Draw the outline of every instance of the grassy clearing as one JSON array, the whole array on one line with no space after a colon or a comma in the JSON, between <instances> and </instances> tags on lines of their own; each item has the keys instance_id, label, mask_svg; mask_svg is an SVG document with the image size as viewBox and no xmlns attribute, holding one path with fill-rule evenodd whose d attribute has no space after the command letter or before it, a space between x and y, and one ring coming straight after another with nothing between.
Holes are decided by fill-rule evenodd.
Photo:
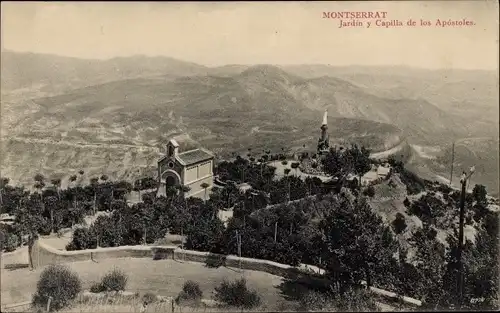
<instances>
[{"instance_id":1,"label":"grassy clearing","mask_svg":"<svg viewBox=\"0 0 500 313\"><path fill-rule=\"evenodd\" d=\"M218 268L207 268L201 263L176 261L172 260L160 260L154 261L150 259L121 258L100 261L97 263L90 261L72 263L67 265L78 274L83 283L83 289L88 290L93 282L99 281L103 275L114 268L118 268L128 274L127 290L134 291L150 291L160 296L175 297L181 291L183 283L188 280L192 280L198 282L205 298L210 298L215 287L221 283L224 279L233 280L245 277L249 287L258 291L262 296L265 303L273 304L283 299L278 288L282 281L281 277L255 271L244 271L240 273L239 270L224 267ZM31 296L35 291L37 282L43 269L30 270L26 268L11 270L2 268L1 277L1 297L2 305L32 300Z\"/></svg>"}]
</instances>

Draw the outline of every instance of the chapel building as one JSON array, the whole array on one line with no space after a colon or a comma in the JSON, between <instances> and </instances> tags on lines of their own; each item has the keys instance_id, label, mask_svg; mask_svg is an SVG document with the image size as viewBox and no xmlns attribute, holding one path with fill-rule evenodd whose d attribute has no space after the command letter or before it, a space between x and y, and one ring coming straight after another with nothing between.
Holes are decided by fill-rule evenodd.
<instances>
[{"instance_id":1,"label":"chapel building","mask_svg":"<svg viewBox=\"0 0 500 313\"><path fill-rule=\"evenodd\" d=\"M213 169L214 165L214 154L206 149L202 148L180 152L179 145L176 140L171 139L166 147L166 155L161 158L158 162L158 181L159 185L158 192L158 196L166 196L166 191L169 186L187 186L190 190L183 195L187 197L196 197L204 199L205 195L209 195L210 191L213 187L214 177ZM207 187L203 188L205 182Z\"/></svg>"}]
</instances>

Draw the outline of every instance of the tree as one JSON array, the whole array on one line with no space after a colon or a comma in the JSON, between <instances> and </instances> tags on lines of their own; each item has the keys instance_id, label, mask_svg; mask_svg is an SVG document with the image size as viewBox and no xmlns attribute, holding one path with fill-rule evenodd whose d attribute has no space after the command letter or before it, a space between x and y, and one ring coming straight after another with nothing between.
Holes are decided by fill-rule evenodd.
<instances>
[{"instance_id":1,"label":"tree","mask_svg":"<svg viewBox=\"0 0 500 313\"><path fill-rule=\"evenodd\" d=\"M200 187L204 189L204 200L206 203L207 197L207 189L210 185L207 183L205 182L201 184Z\"/></svg>"},{"instance_id":2,"label":"tree","mask_svg":"<svg viewBox=\"0 0 500 313\"><path fill-rule=\"evenodd\" d=\"M498 262L499 244L499 216L498 212L490 212L485 218L484 222L478 228L474 243L468 240L464 245L462 254L463 272L463 299L462 308L473 311L477 310L488 311L498 311L499 306L498 301L499 282L498 279L500 266ZM448 236L447 240L450 248L447 252L446 257L446 272L442 280L444 292L440 300L436 305L446 308L454 307L452 306L457 303L457 292L456 285L458 266L458 246L457 233Z\"/></svg>"},{"instance_id":3,"label":"tree","mask_svg":"<svg viewBox=\"0 0 500 313\"><path fill-rule=\"evenodd\" d=\"M90 179L90 186L93 192L93 210L94 216L96 213L97 193L97 192L99 184L99 179L96 177Z\"/></svg>"},{"instance_id":4,"label":"tree","mask_svg":"<svg viewBox=\"0 0 500 313\"><path fill-rule=\"evenodd\" d=\"M74 183L77 179L77 175L71 175L69 178L70 183Z\"/></svg>"},{"instance_id":5,"label":"tree","mask_svg":"<svg viewBox=\"0 0 500 313\"><path fill-rule=\"evenodd\" d=\"M353 163L354 169L359 178L359 182L361 185L361 177L367 172L371 169L370 154L370 150L366 149L363 145L360 149L357 145L354 145L349 151L349 153L353 161Z\"/></svg>"},{"instance_id":6,"label":"tree","mask_svg":"<svg viewBox=\"0 0 500 313\"><path fill-rule=\"evenodd\" d=\"M345 196L340 196L334 204L334 210L319 224L326 238L325 244L328 248L329 254L327 262L327 268L330 274L334 276L339 272L344 283L359 284L361 277L365 278L368 287L372 285L372 278L381 272L385 271L385 266L391 262L392 256L396 250L396 245L392 233L379 216L374 213L364 198L356 199L353 204Z\"/></svg>"},{"instance_id":7,"label":"tree","mask_svg":"<svg viewBox=\"0 0 500 313\"><path fill-rule=\"evenodd\" d=\"M58 195L58 199L61 200L60 193L61 183L61 179L59 178L53 178L55 179L51 179L51 183L56 191Z\"/></svg>"},{"instance_id":8,"label":"tree","mask_svg":"<svg viewBox=\"0 0 500 313\"><path fill-rule=\"evenodd\" d=\"M138 179L134 181L134 186L133 190L137 192L138 192L139 198L140 200L141 198L141 192L144 188L143 183L143 179Z\"/></svg>"},{"instance_id":9,"label":"tree","mask_svg":"<svg viewBox=\"0 0 500 313\"><path fill-rule=\"evenodd\" d=\"M51 232L55 232L54 214L54 210L59 206L61 202L55 197L53 196L49 196L44 199L44 200L47 204L49 208L50 212L50 216L51 228L50 227Z\"/></svg>"},{"instance_id":10,"label":"tree","mask_svg":"<svg viewBox=\"0 0 500 313\"><path fill-rule=\"evenodd\" d=\"M475 201L480 204L484 206L486 206L488 202L487 199L487 193L486 188L484 185L480 185L476 184L473 190L472 194Z\"/></svg>"},{"instance_id":11,"label":"tree","mask_svg":"<svg viewBox=\"0 0 500 313\"><path fill-rule=\"evenodd\" d=\"M344 161L341 157L341 156L336 149L331 148L328 153L323 160L323 165L325 172L333 176L334 177L340 176L342 172L343 168L345 170L346 165ZM316 164L315 162L312 164ZM312 157L315 158L315 156Z\"/></svg>"},{"instance_id":12,"label":"tree","mask_svg":"<svg viewBox=\"0 0 500 313\"><path fill-rule=\"evenodd\" d=\"M42 200L43 203L43 189L45 186L45 177L41 174L36 174L34 177L34 182L35 180L34 187L34 188L38 190L40 193L40 197Z\"/></svg>"},{"instance_id":13,"label":"tree","mask_svg":"<svg viewBox=\"0 0 500 313\"><path fill-rule=\"evenodd\" d=\"M82 182L84 173L86 173L82 170L79 170L78 173L80 175L78 183L80 185Z\"/></svg>"},{"instance_id":14,"label":"tree","mask_svg":"<svg viewBox=\"0 0 500 313\"><path fill-rule=\"evenodd\" d=\"M174 198L174 196L176 196L178 192L178 187L176 186L168 186L166 189L166 195L169 200L170 198L170 204L171 204Z\"/></svg>"},{"instance_id":15,"label":"tree","mask_svg":"<svg viewBox=\"0 0 500 313\"><path fill-rule=\"evenodd\" d=\"M398 212L395 219L392 223L393 228L396 234L400 234L401 233L405 230L407 226L404 215Z\"/></svg>"},{"instance_id":16,"label":"tree","mask_svg":"<svg viewBox=\"0 0 500 313\"><path fill-rule=\"evenodd\" d=\"M180 185L180 190L184 198L185 203L185 207L186 209L188 208L187 199L188 198L187 195L191 189L190 187L186 185L182 185L181 187Z\"/></svg>"},{"instance_id":17,"label":"tree","mask_svg":"<svg viewBox=\"0 0 500 313\"><path fill-rule=\"evenodd\" d=\"M220 245L225 228L222 222L218 219L212 219L207 216L201 216L198 221L189 228L187 232L187 240L186 245L189 249L193 249L198 251L217 252L221 252Z\"/></svg>"},{"instance_id":18,"label":"tree","mask_svg":"<svg viewBox=\"0 0 500 313\"><path fill-rule=\"evenodd\" d=\"M369 197L374 197L375 193L375 188L371 185L367 187L363 192L363 194Z\"/></svg>"},{"instance_id":19,"label":"tree","mask_svg":"<svg viewBox=\"0 0 500 313\"><path fill-rule=\"evenodd\" d=\"M298 169L300 164L298 162L295 162L291 163L291 168L294 169L295 169L295 173L297 176Z\"/></svg>"},{"instance_id":20,"label":"tree","mask_svg":"<svg viewBox=\"0 0 500 313\"><path fill-rule=\"evenodd\" d=\"M29 261L30 269L33 270L32 249L35 242L38 238L38 233L44 222L42 215L42 206L40 200L35 197L30 197L27 199L22 199L18 208L16 211L16 217L15 222L21 235L28 235L28 247Z\"/></svg>"},{"instance_id":21,"label":"tree","mask_svg":"<svg viewBox=\"0 0 500 313\"><path fill-rule=\"evenodd\" d=\"M417 230L408 241L416 248L415 261L414 261L416 273L415 279L407 284L406 288L412 288L409 291L428 305L434 305L440 302L445 296L443 287L443 276L445 272L446 261L445 246L436 239L437 232L434 228L424 224L423 228Z\"/></svg>"},{"instance_id":22,"label":"tree","mask_svg":"<svg viewBox=\"0 0 500 313\"><path fill-rule=\"evenodd\" d=\"M8 179L10 178L0 177L0 205L2 205L4 204L3 199L3 194L5 189L8 185L10 180Z\"/></svg>"}]
</instances>

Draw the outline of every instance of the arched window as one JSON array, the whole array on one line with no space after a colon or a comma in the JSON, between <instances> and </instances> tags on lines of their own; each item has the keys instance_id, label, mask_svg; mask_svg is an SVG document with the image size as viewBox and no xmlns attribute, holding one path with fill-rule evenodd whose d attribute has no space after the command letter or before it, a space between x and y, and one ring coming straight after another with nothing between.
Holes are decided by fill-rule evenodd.
<instances>
[{"instance_id":1,"label":"arched window","mask_svg":"<svg viewBox=\"0 0 500 313\"><path fill-rule=\"evenodd\" d=\"M168 148L168 154L171 158L174 154L174 147L170 145Z\"/></svg>"}]
</instances>

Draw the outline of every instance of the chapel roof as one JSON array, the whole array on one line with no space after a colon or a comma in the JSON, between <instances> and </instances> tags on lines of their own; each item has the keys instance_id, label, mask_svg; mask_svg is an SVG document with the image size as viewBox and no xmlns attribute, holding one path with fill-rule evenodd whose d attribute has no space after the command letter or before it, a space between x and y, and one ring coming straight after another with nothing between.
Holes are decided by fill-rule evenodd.
<instances>
[{"instance_id":1,"label":"chapel roof","mask_svg":"<svg viewBox=\"0 0 500 313\"><path fill-rule=\"evenodd\" d=\"M183 152L176 155L176 158L181 164L186 166L213 159L214 155L209 151L205 149L201 148L197 149L196 149Z\"/></svg>"}]
</instances>

